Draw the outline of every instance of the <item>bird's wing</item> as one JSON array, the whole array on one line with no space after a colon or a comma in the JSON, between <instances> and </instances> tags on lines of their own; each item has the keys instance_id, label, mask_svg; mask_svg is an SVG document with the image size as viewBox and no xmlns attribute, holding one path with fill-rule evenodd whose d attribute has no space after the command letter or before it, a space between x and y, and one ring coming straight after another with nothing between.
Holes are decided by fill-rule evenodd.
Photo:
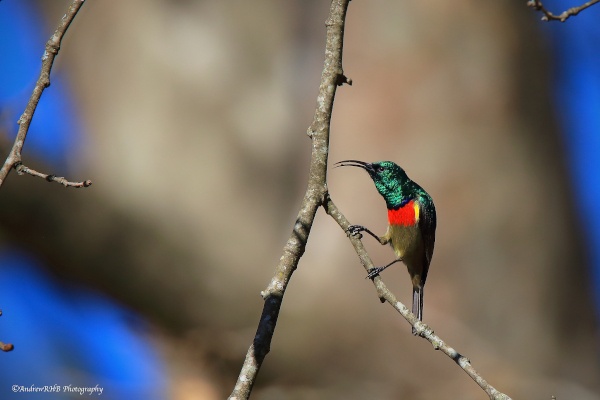
<instances>
[{"instance_id":1,"label":"bird's wing","mask_svg":"<svg viewBox=\"0 0 600 400\"><path fill-rule=\"evenodd\" d=\"M425 248L426 268L428 268L432 258L435 243L436 217L436 210L433 201L429 195L424 190L418 195L417 202L419 205L419 218L418 222Z\"/></svg>"}]
</instances>

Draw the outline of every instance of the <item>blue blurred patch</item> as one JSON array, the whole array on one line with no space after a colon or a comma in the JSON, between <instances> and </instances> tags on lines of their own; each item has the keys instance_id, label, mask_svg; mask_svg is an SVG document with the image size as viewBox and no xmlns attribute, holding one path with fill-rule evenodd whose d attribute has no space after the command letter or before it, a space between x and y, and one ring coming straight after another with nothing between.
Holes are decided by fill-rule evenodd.
<instances>
[{"instance_id":1,"label":"blue blurred patch","mask_svg":"<svg viewBox=\"0 0 600 400\"><path fill-rule=\"evenodd\" d=\"M41 269L34 259L19 252L0 252L0 287L1 301L4 314L0 319L0 340L15 344L15 351L8 353L0 353L0 399L66 399L80 396L62 392L63 386L92 387L96 385L104 389L103 399L166 399L165 376L160 359L149 342L136 333L132 323L137 317L98 295L59 283ZM61 393L13 393L12 385L36 386L57 385L61 387ZM135 325L144 324L138 320Z\"/></svg>"},{"instance_id":2,"label":"blue blurred patch","mask_svg":"<svg viewBox=\"0 0 600 400\"><path fill-rule=\"evenodd\" d=\"M555 80L555 103L562 125L567 153L576 192L573 196L577 199L579 215L584 226L587 239L586 245L592 266L592 273L596 304L596 309L600 311L600 206L600 140L600 65L599 61L600 37L600 3L563 22L542 23L543 30L549 37L553 50L556 71ZM579 5L584 1L572 1L546 0L543 4L556 15L571 7Z\"/></svg>"}]
</instances>

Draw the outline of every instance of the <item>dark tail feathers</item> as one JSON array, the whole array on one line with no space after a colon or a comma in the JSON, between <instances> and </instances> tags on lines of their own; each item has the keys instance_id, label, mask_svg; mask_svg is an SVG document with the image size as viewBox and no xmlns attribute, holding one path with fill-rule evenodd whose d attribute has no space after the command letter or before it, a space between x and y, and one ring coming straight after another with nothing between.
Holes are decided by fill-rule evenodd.
<instances>
[{"instance_id":1,"label":"dark tail feathers","mask_svg":"<svg viewBox=\"0 0 600 400\"><path fill-rule=\"evenodd\" d=\"M417 288L419 287L413 287L413 296L412 313L417 317L419 321L422 321L423 307L423 287ZM413 335L418 335L416 331L413 326L412 331Z\"/></svg>"}]
</instances>

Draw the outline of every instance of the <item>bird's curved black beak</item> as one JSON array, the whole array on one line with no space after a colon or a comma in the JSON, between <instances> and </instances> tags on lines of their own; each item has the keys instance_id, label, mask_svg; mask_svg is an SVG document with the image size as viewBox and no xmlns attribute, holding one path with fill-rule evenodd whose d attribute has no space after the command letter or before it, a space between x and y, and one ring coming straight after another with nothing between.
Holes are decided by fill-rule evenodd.
<instances>
[{"instance_id":1,"label":"bird's curved black beak","mask_svg":"<svg viewBox=\"0 0 600 400\"><path fill-rule=\"evenodd\" d=\"M361 168L365 170L370 174L374 173L375 171L372 164L357 160L344 160L335 163L334 166L335 167L352 166Z\"/></svg>"}]
</instances>

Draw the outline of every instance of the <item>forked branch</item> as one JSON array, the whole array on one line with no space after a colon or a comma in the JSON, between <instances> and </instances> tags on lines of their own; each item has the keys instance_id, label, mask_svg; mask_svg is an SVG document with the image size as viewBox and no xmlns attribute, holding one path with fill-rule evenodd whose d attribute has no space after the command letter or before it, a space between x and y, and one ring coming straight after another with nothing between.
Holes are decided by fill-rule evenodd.
<instances>
[{"instance_id":1,"label":"forked branch","mask_svg":"<svg viewBox=\"0 0 600 400\"><path fill-rule=\"evenodd\" d=\"M40 74L30 98L23 113L18 121L19 127L15 141L4 164L0 170L0 186L4 183L11 169L15 168L20 174L25 173L43 178L50 181L56 181L66 186L77 187L86 187L91 185L91 181L79 182L70 182L63 178L52 175L39 173L28 168L22 164L22 151L32 119L41 97L44 90L50 86L50 74L54 60L60 48L62 40L66 32L85 0L73 0L54 33L47 42L45 47L45 51L42 57L42 65ZM48 177L54 177L49 180Z\"/></svg>"},{"instance_id":2,"label":"forked branch","mask_svg":"<svg viewBox=\"0 0 600 400\"><path fill-rule=\"evenodd\" d=\"M255 337L249 348L235 386L229 398L239 400L248 399L263 361L269 350L286 289L290 279L304 253L309 234L318 208L322 205L327 213L336 221L345 232L350 224L328 196L326 181L330 123L337 86L344 83L351 84L351 80L344 76L342 65L342 55L345 20L349 0L332 0L327 22L326 57L317 99L317 106L314 119L307 133L312 141L312 150L308 186L292 233L285 246L274 276L266 289L261 294L265 301ZM376 277L374 282L379 298L391 304L417 331L420 336L428 340L436 350L441 350L460 366L488 395L493 400L511 400L508 396L498 391L477 373L468 360L440 339L428 326L421 322L389 291L380 278ZM350 235L350 240L356 251L362 264L367 270L373 267L371 260L358 237Z\"/></svg>"},{"instance_id":3,"label":"forked branch","mask_svg":"<svg viewBox=\"0 0 600 400\"><path fill-rule=\"evenodd\" d=\"M533 8L538 11L542 12L543 15L541 19L544 21L556 21L565 22L569 18L578 14L582 11L600 2L600 0L592 0L585 3L579 6L573 7L566 10L559 14L554 14L544 7L541 0L529 0L527 4L528 6Z\"/></svg>"}]
</instances>

